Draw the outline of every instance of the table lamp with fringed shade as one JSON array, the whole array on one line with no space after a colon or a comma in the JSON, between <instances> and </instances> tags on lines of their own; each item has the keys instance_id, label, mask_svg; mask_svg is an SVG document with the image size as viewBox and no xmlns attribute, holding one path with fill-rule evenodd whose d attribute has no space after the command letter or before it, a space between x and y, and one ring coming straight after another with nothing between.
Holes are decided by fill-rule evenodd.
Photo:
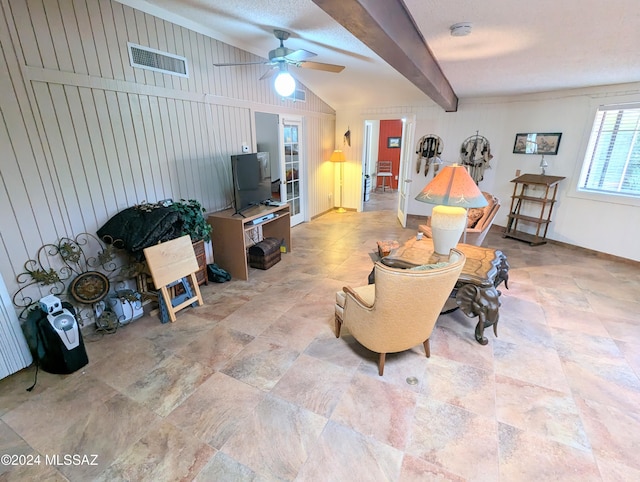
<instances>
[{"instance_id":1,"label":"table lamp with fringed shade","mask_svg":"<svg viewBox=\"0 0 640 482\"><path fill-rule=\"evenodd\" d=\"M431 219L431 227L434 246L434 251L439 254L448 255L451 249L456 246L466 226L468 208L483 207L489 204L464 166L454 164L445 167L435 176L415 198L419 201L436 205L433 209Z\"/></svg>"},{"instance_id":2,"label":"table lamp with fringed shade","mask_svg":"<svg viewBox=\"0 0 640 482\"><path fill-rule=\"evenodd\" d=\"M343 167L346 160L345 155L342 150L334 150L330 157L330 162L340 163L340 202L339 206L336 210L336 212L341 213L347 212L342 206L343 184Z\"/></svg>"}]
</instances>

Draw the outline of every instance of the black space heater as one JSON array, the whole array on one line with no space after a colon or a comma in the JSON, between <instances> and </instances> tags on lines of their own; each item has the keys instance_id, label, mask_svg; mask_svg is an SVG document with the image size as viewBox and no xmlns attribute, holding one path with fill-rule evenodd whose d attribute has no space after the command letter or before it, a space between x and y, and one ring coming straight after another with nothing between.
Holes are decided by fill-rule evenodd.
<instances>
[{"instance_id":1,"label":"black space heater","mask_svg":"<svg viewBox=\"0 0 640 482\"><path fill-rule=\"evenodd\" d=\"M35 362L39 368L47 372L55 374L71 374L89 363L81 333L75 317L75 310L69 303L63 302L53 295L49 295L39 300L40 309L35 309L30 312L24 327L25 334Z\"/></svg>"}]
</instances>

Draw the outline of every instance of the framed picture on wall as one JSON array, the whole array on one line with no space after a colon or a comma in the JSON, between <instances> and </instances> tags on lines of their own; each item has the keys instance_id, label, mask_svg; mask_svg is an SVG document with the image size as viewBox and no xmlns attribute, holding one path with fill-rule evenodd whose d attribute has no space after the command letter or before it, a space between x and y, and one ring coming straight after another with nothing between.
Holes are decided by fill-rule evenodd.
<instances>
[{"instance_id":1,"label":"framed picture on wall","mask_svg":"<svg viewBox=\"0 0 640 482\"><path fill-rule=\"evenodd\" d=\"M388 141L387 146L389 148L400 148L401 138L399 137L388 137Z\"/></svg>"},{"instance_id":2,"label":"framed picture on wall","mask_svg":"<svg viewBox=\"0 0 640 482\"><path fill-rule=\"evenodd\" d=\"M562 133L517 133L514 144L513 153L520 154L532 154L557 155Z\"/></svg>"}]
</instances>

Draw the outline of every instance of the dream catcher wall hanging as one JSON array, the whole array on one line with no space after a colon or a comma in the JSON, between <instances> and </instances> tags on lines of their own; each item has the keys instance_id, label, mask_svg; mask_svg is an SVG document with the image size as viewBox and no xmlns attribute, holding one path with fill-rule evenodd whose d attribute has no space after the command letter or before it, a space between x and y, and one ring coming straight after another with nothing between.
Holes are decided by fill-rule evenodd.
<instances>
[{"instance_id":1,"label":"dream catcher wall hanging","mask_svg":"<svg viewBox=\"0 0 640 482\"><path fill-rule=\"evenodd\" d=\"M493 157L490 151L490 142L484 137L477 134L469 137L462 143L461 150L461 155L460 160L461 164L467 166L470 175L477 184L483 180L485 169L490 168L489 162Z\"/></svg>"},{"instance_id":2,"label":"dream catcher wall hanging","mask_svg":"<svg viewBox=\"0 0 640 482\"><path fill-rule=\"evenodd\" d=\"M434 162L434 177L443 161L438 157L442 154L443 148L443 143L441 138L435 135L425 135L420 138L417 144L416 153L418 155L416 165L416 174L421 171L423 159L425 161L424 168L424 175L427 177L431 163Z\"/></svg>"}]
</instances>

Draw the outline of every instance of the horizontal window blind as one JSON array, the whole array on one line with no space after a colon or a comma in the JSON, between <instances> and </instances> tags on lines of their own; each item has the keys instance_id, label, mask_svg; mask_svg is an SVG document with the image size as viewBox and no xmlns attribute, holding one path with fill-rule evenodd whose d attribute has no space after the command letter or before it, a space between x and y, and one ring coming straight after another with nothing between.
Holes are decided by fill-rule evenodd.
<instances>
[{"instance_id":1,"label":"horizontal window blind","mask_svg":"<svg viewBox=\"0 0 640 482\"><path fill-rule=\"evenodd\" d=\"M628 104L630 105L601 106L596 114L585 156L580 184L580 188L584 190L632 196L640 196L640 104Z\"/></svg>"}]
</instances>

